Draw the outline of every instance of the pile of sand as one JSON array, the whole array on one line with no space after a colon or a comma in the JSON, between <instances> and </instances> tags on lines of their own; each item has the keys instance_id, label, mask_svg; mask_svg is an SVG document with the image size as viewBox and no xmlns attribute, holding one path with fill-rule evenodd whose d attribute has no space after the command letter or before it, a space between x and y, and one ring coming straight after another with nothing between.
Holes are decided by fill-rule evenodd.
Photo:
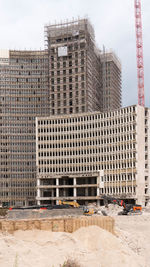
<instances>
[{"instance_id":1,"label":"pile of sand","mask_svg":"<svg viewBox=\"0 0 150 267\"><path fill-rule=\"evenodd\" d=\"M70 258L75 259L84 267L125 267L142 267L146 266L143 258L126 245L123 240L96 226L90 226L85 228L81 228L77 231L71 234L67 233L57 233L46 231L35 230L31 231L16 231L13 235L7 234L0 234L0 266L5 267L53 267L60 267L60 264L63 264L66 259Z\"/></svg>"}]
</instances>

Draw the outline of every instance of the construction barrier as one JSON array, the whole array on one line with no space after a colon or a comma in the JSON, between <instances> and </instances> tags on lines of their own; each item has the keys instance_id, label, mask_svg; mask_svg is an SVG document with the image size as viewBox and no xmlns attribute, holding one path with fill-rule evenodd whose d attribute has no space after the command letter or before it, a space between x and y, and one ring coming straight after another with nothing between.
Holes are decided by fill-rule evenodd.
<instances>
[{"instance_id":1,"label":"construction barrier","mask_svg":"<svg viewBox=\"0 0 150 267\"><path fill-rule=\"evenodd\" d=\"M89 226L94 225L98 226L114 234L114 219L110 217L106 216L92 216L90 217L70 218L64 217L66 218L59 218L31 220L2 220L0 222L0 231L5 232L13 233L14 231L21 230L30 230L34 229L45 230L56 232L67 232L71 233L75 231L81 227L85 227Z\"/></svg>"}]
</instances>

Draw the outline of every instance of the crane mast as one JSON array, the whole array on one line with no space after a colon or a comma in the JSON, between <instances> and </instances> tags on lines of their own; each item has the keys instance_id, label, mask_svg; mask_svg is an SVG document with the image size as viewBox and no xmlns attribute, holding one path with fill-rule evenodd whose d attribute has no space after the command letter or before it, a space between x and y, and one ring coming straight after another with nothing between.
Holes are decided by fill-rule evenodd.
<instances>
[{"instance_id":1,"label":"crane mast","mask_svg":"<svg viewBox=\"0 0 150 267\"><path fill-rule=\"evenodd\" d=\"M135 12L135 20L136 38L136 47L137 65L137 69L138 87L138 104L142 106L145 106L144 89L144 71L143 54L143 48L142 31L142 27L141 10L141 0L134 0Z\"/></svg>"}]
</instances>

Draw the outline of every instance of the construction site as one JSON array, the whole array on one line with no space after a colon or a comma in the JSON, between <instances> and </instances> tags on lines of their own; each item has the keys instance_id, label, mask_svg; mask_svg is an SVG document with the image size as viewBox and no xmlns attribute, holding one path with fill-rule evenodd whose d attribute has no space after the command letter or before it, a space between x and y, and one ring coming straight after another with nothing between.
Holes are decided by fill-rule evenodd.
<instances>
[{"instance_id":1,"label":"construction site","mask_svg":"<svg viewBox=\"0 0 150 267\"><path fill-rule=\"evenodd\" d=\"M90 267L109 266L107 267L118 266L126 267L130 265L133 267L149 267L150 258L149 255L150 230L149 226L150 214L150 207L142 208L138 205L128 205L117 199L106 196L105 201L105 206L97 206L95 202L85 207L79 205L77 206L77 202L63 202L58 205L52 206L40 206L38 210L35 206L33 209L18 209L16 208L3 211L3 215L0 220L0 235L1 241L0 245L1 253L0 262L1 266L16 266L35 266L39 267L44 266L65 266ZM127 214L121 215L123 211L127 211Z\"/></svg>"},{"instance_id":2,"label":"construction site","mask_svg":"<svg viewBox=\"0 0 150 267\"><path fill-rule=\"evenodd\" d=\"M150 267L150 228L149 224L150 218L150 108L145 107L143 50L141 12L141 0L134 0L137 60L138 96L138 104L122 107L122 86L121 75L122 69L120 59L112 50L100 49L96 44L94 28L88 18L74 19L44 26L45 49L41 50L6 50L0 51L0 240L0 266L5 267L133 267Z\"/></svg>"},{"instance_id":3,"label":"construction site","mask_svg":"<svg viewBox=\"0 0 150 267\"><path fill-rule=\"evenodd\" d=\"M121 65L119 60L113 52L105 52L98 49L95 43L94 29L88 19L80 19L66 22L59 24L45 26L45 50L37 51L33 51L5 50L0 52L0 103L1 107L0 112L0 141L1 145L0 156L1 160L0 169L0 197L2 205L13 206L35 205L36 201L37 170L36 161L36 132L35 121L36 117L59 116L75 114L79 114L87 112L98 111L103 112L110 111L121 107Z\"/></svg>"}]
</instances>

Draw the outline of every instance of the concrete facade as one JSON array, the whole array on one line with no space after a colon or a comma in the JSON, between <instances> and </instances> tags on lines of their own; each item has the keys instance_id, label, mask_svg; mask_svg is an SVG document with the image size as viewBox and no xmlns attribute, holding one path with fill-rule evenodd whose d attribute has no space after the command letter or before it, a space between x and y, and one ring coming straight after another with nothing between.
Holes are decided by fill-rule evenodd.
<instances>
[{"instance_id":1,"label":"concrete facade","mask_svg":"<svg viewBox=\"0 0 150 267\"><path fill-rule=\"evenodd\" d=\"M102 193L120 197L139 204L146 205L149 199L149 157L148 153L150 145L149 141L150 129L148 127L150 119L150 110L137 105L105 113L97 113L73 114L68 117L64 115L39 118L36 119L36 153L37 175L37 198L38 204L48 204L57 202L62 199L69 200L75 200L82 204L95 200L99 205Z\"/></svg>"},{"instance_id":2,"label":"concrete facade","mask_svg":"<svg viewBox=\"0 0 150 267\"><path fill-rule=\"evenodd\" d=\"M103 88L103 104L102 108L103 112L111 111L117 109L119 109L122 105L122 93L121 86L122 88L121 79L121 65L120 61L113 51L108 51L103 51L100 56L102 67Z\"/></svg>"},{"instance_id":3,"label":"concrete facade","mask_svg":"<svg viewBox=\"0 0 150 267\"><path fill-rule=\"evenodd\" d=\"M49 114L49 105L48 98L49 100L48 85L48 59L47 52L43 51L8 51L4 53L1 53L0 68L0 199L3 204L8 205L31 205L35 203L36 187L36 161L35 157L36 155L35 132L35 116L45 116Z\"/></svg>"}]
</instances>

